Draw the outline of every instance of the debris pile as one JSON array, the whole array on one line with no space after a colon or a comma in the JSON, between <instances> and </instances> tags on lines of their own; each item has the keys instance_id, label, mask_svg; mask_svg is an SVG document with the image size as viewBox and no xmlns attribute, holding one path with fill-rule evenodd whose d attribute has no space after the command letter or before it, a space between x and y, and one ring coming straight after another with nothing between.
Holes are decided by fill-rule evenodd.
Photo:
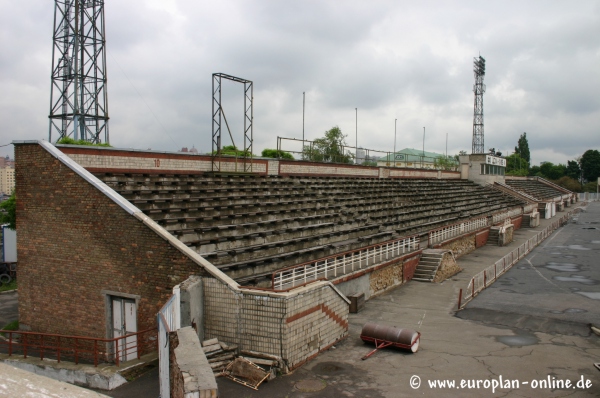
<instances>
[{"instance_id":1,"label":"debris pile","mask_svg":"<svg viewBox=\"0 0 600 398\"><path fill-rule=\"evenodd\" d=\"M285 371L285 364L281 357L248 350L241 350L238 356L238 346L221 342L216 338L202 341L202 348L215 377L224 376L234 381L254 389L257 389L259 385L265 381L274 379L277 374L277 369Z\"/></svg>"},{"instance_id":2,"label":"debris pile","mask_svg":"<svg viewBox=\"0 0 600 398\"><path fill-rule=\"evenodd\" d=\"M215 376L220 376L222 371L226 368L227 365L235 359L238 347L235 345L229 345L223 342L220 342L215 338L208 340L202 342L202 348L211 367Z\"/></svg>"}]
</instances>

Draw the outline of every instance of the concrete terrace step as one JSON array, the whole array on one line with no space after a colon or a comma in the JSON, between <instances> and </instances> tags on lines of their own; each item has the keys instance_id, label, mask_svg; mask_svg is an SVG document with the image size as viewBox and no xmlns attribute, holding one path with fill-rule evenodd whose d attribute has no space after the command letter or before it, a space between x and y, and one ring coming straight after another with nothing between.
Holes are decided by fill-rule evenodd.
<instances>
[{"instance_id":1,"label":"concrete terrace step","mask_svg":"<svg viewBox=\"0 0 600 398\"><path fill-rule=\"evenodd\" d=\"M444 255L449 250L439 249L428 249L423 251L422 255L415 271L412 279L414 280L426 282L433 282L438 270Z\"/></svg>"},{"instance_id":2,"label":"concrete terrace step","mask_svg":"<svg viewBox=\"0 0 600 398\"><path fill-rule=\"evenodd\" d=\"M118 174L106 173L96 175L181 241L235 278L251 278L278 268L312 260L316 254L308 254L313 247L323 247L323 252L331 255L350 249L356 249L398 237L421 233L480 215L488 215L515 205L515 199L469 181L428 179L395 179L306 176L284 177L249 176L230 176L206 174ZM420 269L433 274L440 259L434 255L423 255Z\"/></svg>"}]
</instances>

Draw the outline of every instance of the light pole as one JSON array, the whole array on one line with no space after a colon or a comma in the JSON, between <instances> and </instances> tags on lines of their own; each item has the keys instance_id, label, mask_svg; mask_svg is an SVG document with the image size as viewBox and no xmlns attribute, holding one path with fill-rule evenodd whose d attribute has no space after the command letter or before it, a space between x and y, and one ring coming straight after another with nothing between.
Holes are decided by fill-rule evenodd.
<instances>
[{"instance_id":1,"label":"light pole","mask_svg":"<svg viewBox=\"0 0 600 398\"><path fill-rule=\"evenodd\" d=\"M393 156L394 168L396 161L395 163L396 157L395 159L396 149L396 131L397 119L395 119L395 128L394 145L394 149Z\"/></svg>"},{"instance_id":2,"label":"light pole","mask_svg":"<svg viewBox=\"0 0 600 398\"><path fill-rule=\"evenodd\" d=\"M305 132L305 92L303 92L303 115L302 126L302 130L303 136L302 134L303 140L303 144L304 146Z\"/></svg>"},{"instance_id":3,"label":"light pole","mask_svg":"<svg viewBox=\"0 0 600 398\"><path fill-rule=\"evenodd\" d=\"M422 158L422 169L424 166L424 148L425 132L425 127L423 127L423 141Z\"/></svg>"},{"instance_id":4,"label":"light pole","mask_svg":"<svg viewBox=\"0 0 600 398\"><path fill-rule=\"evenodd\" d=\"M303 110L302 129L302 153L302 158L304 161L304 155L305 135L305 92L303 92Z\"/></svg>"},{"instance_id":5,"label":"light pole","mask_svg":"<svg viewBox=\"0 0 600 398\"><path fill-rule=\"evenodd\" d=\"M358 164L358 151L357 134L357 108L355 108L355 112L356 114L355 119L356 133L356 144L355 155L356 159L355 160L355 164Z\"/></svg>"}]
</instances>

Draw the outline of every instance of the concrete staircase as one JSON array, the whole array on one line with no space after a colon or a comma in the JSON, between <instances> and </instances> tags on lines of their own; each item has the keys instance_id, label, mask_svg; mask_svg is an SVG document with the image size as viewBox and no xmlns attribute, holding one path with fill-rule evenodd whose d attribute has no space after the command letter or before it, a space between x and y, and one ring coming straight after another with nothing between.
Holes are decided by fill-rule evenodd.
<instances>
[{"instance_id":1,"label":"concrete staircase","mask_svg":"<svg viewBox=\"0 0 600 398\"><path fill-rule=\"evenodd\" d=\"M491 228L489 234L488 239L486 244L498 246L499 244L499 229L495 228Z\"/></svg>"},{"instance_id":2,"label":"concrete staircase","mask_svg":"<svg viewBox=\"0 0 600 398\"><path fill-rule=\"evenodd\" d=\"M429 282L433 282L433 281L440 266L444 254L447 250L432 249L428 249L423 251L423 252L418 265L417 266L412 280L418 281Z\"/></svg>"}]
</instances>

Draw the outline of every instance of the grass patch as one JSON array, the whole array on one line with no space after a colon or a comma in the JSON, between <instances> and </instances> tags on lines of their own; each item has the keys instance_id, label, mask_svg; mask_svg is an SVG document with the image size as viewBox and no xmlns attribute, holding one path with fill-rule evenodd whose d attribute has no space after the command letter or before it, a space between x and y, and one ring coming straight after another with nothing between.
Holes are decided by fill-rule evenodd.
<instances>
[{"instance_id":1,"label":"grass patch","mask_svg":"<svg viewBox=\"0 0 600 398\"><path fill-rule=\"evenodd\" d=\"M87 146L89 146L111 147L111 145L106 143L95 144L88 141L82 139L78 140L74 140L73 138L69 137L63 137L63 138L57 141L56 144L80 145Z\"/></svg>"},{"instance_id":2,"label":"grass patch","mask_svg":"<svg viewBox=\"0 0 600 398\"><path fill-rule=\"evenodd\" d=\"M19 324L18 320L16 320L9 323L2 328L2 330L15 330L15 331L19 329ZM2 336L7 337L6 334L2 333L0 333Z\"/></svg>"},{"instance_id":3,"label":"grass patch","mask_svg":"<svg viewBox=\"0 0 600 398\"><path fill-rule=\"evenodd\" d=\"M0 287L0 292L13 290L17 289L17 283L16 279L12 279L10 283L6 284L1 284Z\"/></svg>"}]
</instances>

